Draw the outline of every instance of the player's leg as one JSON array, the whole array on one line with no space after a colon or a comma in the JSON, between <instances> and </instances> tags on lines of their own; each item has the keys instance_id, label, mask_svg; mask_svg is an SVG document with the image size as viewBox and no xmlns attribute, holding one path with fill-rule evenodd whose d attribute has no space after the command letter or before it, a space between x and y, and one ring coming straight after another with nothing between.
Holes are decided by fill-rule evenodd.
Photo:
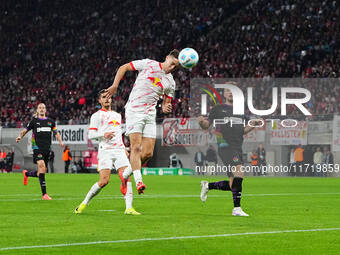
<instances>
[{"instance_id":1,"label":"player's leg","mask_svg":"<svg viewBox=\"0 0 340 255\"><path fill-rule=\"evenodd\" d=\"M204 202L205 202L207 198L208 191L210 190L214 190L231 191L231 185L232 177L229 181L228 179L216 182L201 181L201 193L200 197L203 203ZM232 156L230 150L225 148L220 148L218 151L220 157L225 167L228 168L229 163L231 160Z\"/></svg>"},{"instance_id":2,"label":"player's leg","mask_svg":"<svg viewBox=\"0 0 340 255\"><path fill-rule=\"evenodd\" d=\"M141 160L141 164L144 165L148 160L152 158L154 150L155 143L156 139L154 138L147 137L143 137L142 140L142 145Z\"/></svg>"},{"instance_id":3,"label":"player's leg","mask_svg":"<svg viewBox=\"0 0 340 255\"><path fill-rule=\"evenodd\" d=\"M133 192L131 180L131 178L130 176L127 180L126 187L127 185L126 190L124 194L121 188L121 191L124 197L126 208L124 214L131 215L140 215L140 213L136 211L133 207L132 202L133 204ZM121 173L127 168L126 166L118 169L118 172Z\"/></svg>"},{"instance_id":4,"label":"player's leg","mask_svg":"<svg viewBox=\"0 0 340 255\"><path fill-rule=\"evenodd\" d=\"M142 133L132 133L129 135L130 141L130 159L131 167L133 172L134 178L137 188L137 190L139 194L143 193L146 186L143 184L141 172L141 153L142 137ZM124 176L125 180L127 178L127 174L125 174L131 172L129 171L124 171Z\"/></svg>"},{"instance_id":5,"label":"player's leg","mask_svg":"<svg viewBox=\"0 0 340 255\"><path fill-rule=\"evenodd\" d=\"M125 201L126 207L125 214L134 215L141 215L133 208L132 204L133 200L133 192L132 187L131 180L130 176L126 181L122 176L124 171L131 168L129 160L125 152L125 150L118 150L115 152L114 159L114 165L117 170L118 168L118 173L120 178L122 182L121 189L121 193L123 194Z\"/></svg>"},{"instance_id":6,"label":"player's leg","mask_svg":"<svg viewBox=\"0 0 340 255\"><path fill-rule=\"evenodd\" d=\"M99 181L92 185L85 198L80 205L76 208L74 212L77 214L78 214L82 213L84 209L88 206L90 202L101 190L103 188L109 183L111 173L111 169L103 169L99 171L99 177L100 175Z\"/></svg>"},{"instance_id":7,"label":"player's leg","mask_svg":"<svg viewBox=\"0 0 340 255\"><path fill-rule=\"evenodd\" d=\"M242 188L242 184L244 176L244 172L242 170L242 165L240 164L236 166L235 166L233 170L233 175L234 177L230 179L230 185L233 197L234 208L232 212L233 217L234 216L250 216L244 212L241 208L241 202Z\"/></svg>"},{"instance_id":8,"label":"player's leg","mask_svg":"<svg viewBox=\"0 0 340 255\"><path fill-rule=\"evenodd\" d=\"M51 200L51 198L47 195L46 188L45 174L46 172L46 162L43 160L38 160L37 163L38 169L38 173L37 173L39 180L40 185L43 197L41 198L44 200Z\"/></svg>"},{"instance_id":9,"label":"player's leg","mask_svg":"<svg viewBox=\"0 0 340 255\"><path fill-rule=\"evenodd\" d=\"M23 172L23 184L26 185L27 185L28 181L28 177L33 177L37 178L38 176L38 171L28 171L24 169ZM43 159L42 153L40 151L36 150L34 150L33 153L33 160L34 164L37 164L37 161Z\"/></svg>"}]
</instances>

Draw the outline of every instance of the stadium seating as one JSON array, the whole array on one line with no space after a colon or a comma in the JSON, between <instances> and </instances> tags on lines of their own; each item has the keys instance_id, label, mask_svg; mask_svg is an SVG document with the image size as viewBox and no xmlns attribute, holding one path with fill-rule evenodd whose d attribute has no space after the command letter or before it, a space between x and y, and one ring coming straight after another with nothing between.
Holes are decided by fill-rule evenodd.
<instances>
[{"instance_id":1,"label":"stadium seating","mask_svg":"<svg viewBox=\"0 0 340 255\"><path fill-rule=\"evenodd\" d=\"M144 1L116 1L102 0L99 5L92 1L1 1L0 8L2 12L0 19L0 109L1 115L0 126L9 127L20 127L30 119L38 102L46 102L49 116L57 120L58 124L77 124L88 123L90 116L96 108L96 92L111 85L116 71L120 65L132 60L148 57L161 61L172 48L182 48L188 46L195 48L200 53L200 64L191 71L178 70L175 76L178 90L174 102L174 112L167 116L175 117L188 116L188 105L190 77L256 77L268 79L276 77L339 77L340 55L339 24L339 8L336 1L280 1L250 0L230 1L228 5L223 1L194 0ZM311 87L313 98L312 110L316 114L324 114L340 112L340 87ZM126 76L114 98L115 110L122 112L136 74L131 73ZM160 112L157 117L163 118Z\"/></svg>"}]
</instances>

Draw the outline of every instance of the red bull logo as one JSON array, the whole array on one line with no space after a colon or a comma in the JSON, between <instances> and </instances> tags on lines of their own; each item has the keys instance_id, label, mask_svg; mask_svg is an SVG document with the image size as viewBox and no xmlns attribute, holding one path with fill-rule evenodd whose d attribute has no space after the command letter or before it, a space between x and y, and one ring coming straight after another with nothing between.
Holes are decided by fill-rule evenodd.
<instances>
[{"instance_id":1,"label":"red bull logo","mask_svg":"<svg viewBox=\"0 0 340 255\"><path fill-rule=\"evenodd\" d=\"M114 125L112 126L116 127L120 125L120 123L115 120L112 121L111 122L110 120L109 125Z\"/></svg>"},{"instance_id":2,"label":"red bull logo","mask_svg":"<svg viewBox=\"0 0 340 255\"><path fill-rule=\"evenodd\" d=\"M148 78L152 83L152 85L156 87L160 87L163 88L163 86L159 78L157 77L148 77Z\"/></svg>"}]
</instances>

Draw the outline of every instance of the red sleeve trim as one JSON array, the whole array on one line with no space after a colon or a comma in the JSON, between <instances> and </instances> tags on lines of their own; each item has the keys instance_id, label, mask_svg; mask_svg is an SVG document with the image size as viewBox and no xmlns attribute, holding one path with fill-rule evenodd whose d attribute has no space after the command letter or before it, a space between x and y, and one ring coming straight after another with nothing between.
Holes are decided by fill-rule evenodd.
<instances>
[{"instance_id":1,"label":"red sleeve trim","mask_svg":"<svg viewBox=\"0 0 340 255\"><path fill-rule=\"evenodd\" d=\"M99 130L96 128L89 128L89 130Z\"/></svg>"},{"instance_id":2,"label":"red sleeve trim","mask_svg":"<svg viewBox=\"0 0 340 255\"><path fill-rule=\"evenodd\" d=\"M165 96L166 97L170 99L172 99L172 97L171 97L166 94L164 94Z\"/></svg>"},{"instance_id":3,"label":"red sleeve trim","mask_svg":"<svg viewBox=\"0 0 340 255\"><path fill-rule=\"evenodd\" d=\"M163 70L160 62L159 61L159 66L161 70Z\"/></svg>"},{"instance_id":4,"label":"red sleeve trim","mask_svg":"<svg viewBox=\"0 0 340 255\"><path fill-rule=\"evenodd\" d=\"M136 70L131 60L130 65L135 72Z\"/></svg>"}]
</instances>

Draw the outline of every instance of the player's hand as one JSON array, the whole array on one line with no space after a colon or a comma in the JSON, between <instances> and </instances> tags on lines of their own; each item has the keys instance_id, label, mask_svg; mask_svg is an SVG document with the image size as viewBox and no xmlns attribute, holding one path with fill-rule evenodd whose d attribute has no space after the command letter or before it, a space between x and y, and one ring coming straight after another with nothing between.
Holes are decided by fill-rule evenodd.
<instances>
[{"instance_id":1,"label":"player's hand","mask_svg":"<svg viewBox=\"0 0 340 255\"><path fill-rule=\"evenodd\" d=\"M107 89L105 90L104 97L109 98L111 98L114 93L115 95L117 88L118 87L116 87L112 85L113 86L111 86Z\"/></svg>"},{"instance_id":2,"label":"player's hand","mask_svg":"<svg viewBox=\"0 0 340 255\"><path fill-rule=\"evenodd\" d=\"M16 139L16 143L19 143L21 141L21 137L19 135Z\"/></svg>"},{"instance_id":3,"label":"player's hand","mask_svg":"<svg viewBox=\"0 0 340 255\"><path fill-rule=\"evenodd\" d=\"M60 143L60 145L63 149L65 147L64 143Z\"/></svg>"},{"instance_id":4,"label":"player's hand","mask_svg":"<svg viewBox=\"0 0 340 255\"><path fill-rule=\"evenodd\" d=\"M252 124L258 126L262 124L262 123L265 124L265 120L261 119L254 121L252 121Z\"/></svg>"},{"instance_id":5,"label":"player's hand","mask_svg":"<svg viewBox=\"0 0 340 255\"><path fill-rule=\"evenodd\" d=\"M197 119L198 123L202 122L206 120L208 120L203 116L199 116Z\"/></svg>"},{"instance_id":6,"label":"player's hand","mask_svg":"<svg viewBox=\"0 0 340 255\"><path fill-rule=\"evenodd\" d=\"M162 105L162 109L163 113L165 113L166 114L171 112L172 110L172 105L173 104L170 103Z\"/></svg>"},{"instance_id":7,"label":"player's hand","mask_svg":"<svg viewBox=\"0 0 340 255\"><path fill-rule=\"evenodd\" d=\"M104 138L105 138L109 140L110 140L115 136L114 132L108 132L104 133Z\"/></svg>"}]
</instances>

